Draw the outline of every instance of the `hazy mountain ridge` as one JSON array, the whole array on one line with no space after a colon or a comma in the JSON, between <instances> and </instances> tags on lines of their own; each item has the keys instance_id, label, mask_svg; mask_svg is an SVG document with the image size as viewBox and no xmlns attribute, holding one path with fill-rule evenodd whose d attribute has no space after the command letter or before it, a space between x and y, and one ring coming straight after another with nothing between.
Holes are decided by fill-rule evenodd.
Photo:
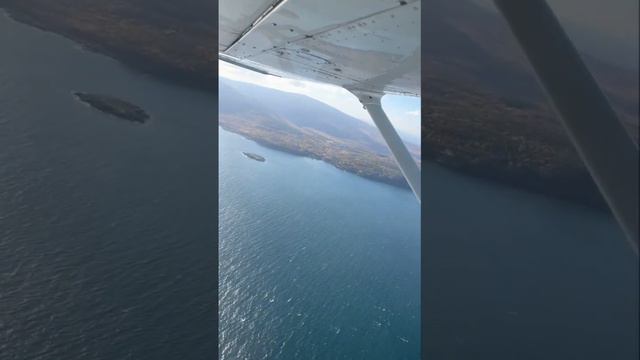
<instances>
[{"instance_id":1,"label":"hazy mountain ridge","mask_svg":"<svg viewBox=\"0 0 640 360\"><path fill-rule=\"evenodd\" d=\"M368 135L378 130L372 126L338 111L323 103L306 96L265 88L260 86L221 78L219 93L219 124L225 129L242 135L263 145L280 150L325 161L339 168L366 178L402 187L409 187L379 134L375 137ZM416 160L420 162L419 147L412 147ZM289 104L296 104L290 112Z\"/></svg>"},{"instance_id":2,"label":"hazy mountain ridge","mask_svg":"<svg viewBox=\"0 0 640 360\"><path fill-rule=\"evenodd\" d=\"M576 47L584 53L590 54L594 57L602 59L606 62L638 72L638 0L548 0L547 2L552 9ZM470 0L490 11L497 13L493 0Z\"/></svg>"},{"instance_id":3,"label":"hazy mountain ridge","mask_svg":"<svg viewBox=\"0 0 640 360\"><path fill-rule=\"evenodd\" d=\"M423 21L428 26L423 26L423 37L430 39L423 48L426 66L424 75L452 82L464 87L476 87L480 91L486 91L515 100L544 104L546 99L536 80L534 73L508 28L505 20L496 13L478 5L472 1L429 0L430 10ZM616 110L624 121L637 124L638 110L638 73L613 65L587 54L582 54L584 60L601 86L612 102Z\"/></svg>"},{"instance_id":4,"label":"hazy mountain ridge","mask_svg":"<svg viewBox=\"0 0 640 360\"><path fill-rule=\"evenodd\" d=\"M273 89L254 84L222 78L220 78L219 96L221 100L219 105L221 113L237 110L246 111L248 106L257 109L271 116L286 119L298 127L310 129L329 137L333 137L346 141L351 141L380 154L386 155L390 153L379 132L374 126L352 117L324 103L307 96ZM413 154L419 159L420 155L420 147L409 142L408 146ZM222 90L228 90L240 95L230 99ZM238 107L238 103L245 104Z\"/></svg>"}]
</instances>

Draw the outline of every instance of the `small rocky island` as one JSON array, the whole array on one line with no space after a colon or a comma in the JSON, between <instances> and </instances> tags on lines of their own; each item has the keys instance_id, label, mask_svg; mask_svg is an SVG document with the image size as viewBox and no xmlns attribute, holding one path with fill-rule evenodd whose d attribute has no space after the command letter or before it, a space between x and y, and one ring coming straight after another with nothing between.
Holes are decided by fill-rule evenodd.
<instances>
[{"instance_id":1,"label":"small rocky island","mask_svg":"<svg viewBox=\"0 0 640 360\"><path fill-rule=\"evenodd\" d=\"M149 119L149 115L141 108L135 105L120 99L110 96L105 95L76 92L73 94L83 102L101 111L133 122L144 123Z\"/></svg>"},{"instance_id":2,"label":"small rocky island","mask_svg":"<svg viewBox=\"0 0 640 360\"><path fill-rule=\"evenodd\" d=\"M248 158L252 159L256 161L263 162L265 162L266 159L263 157L259 155L253 153L243 152L244 155Z\"/></svg>"}]
</instances>

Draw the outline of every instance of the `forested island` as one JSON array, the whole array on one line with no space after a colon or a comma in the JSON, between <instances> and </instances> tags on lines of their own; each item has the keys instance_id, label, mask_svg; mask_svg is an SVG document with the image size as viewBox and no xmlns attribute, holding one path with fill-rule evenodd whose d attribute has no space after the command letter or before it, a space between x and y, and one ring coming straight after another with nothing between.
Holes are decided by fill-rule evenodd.
<instances>
[{"instance_id":1,"label":"forested island","mask_svg":"<svg viewBox=\"0 0 640 360\"><path fill-rule=\"evenodd\" d=\"M266 160L265 158L257 154L247 152L243 152L243 153L247 158L260 162L265 162Z\"/></svg>"},{"instance_id":2,"label":"forested island","mask_svg":"<svg viewBox=\"0 0 640 360\"><path fill-rule=\"evenodd\" d=\"M149 115L141 108L129 102L110 96L106 95L75 92L74 95L81 101L101 111L129 121L140 123L144 123L149 119Z\"/></svg>"}]
</instances>

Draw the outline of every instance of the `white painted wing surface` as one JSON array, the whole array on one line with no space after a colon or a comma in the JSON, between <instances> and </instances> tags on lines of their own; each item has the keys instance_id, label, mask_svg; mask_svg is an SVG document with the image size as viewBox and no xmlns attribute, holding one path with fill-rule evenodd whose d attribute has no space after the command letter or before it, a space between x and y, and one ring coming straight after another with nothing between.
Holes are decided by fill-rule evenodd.
<instances>
[{"instance_id":1,"label":"white painted wing surface","mask_svg":"<svg viewBox=\"0 0 640 360\"><path fill-rule=\"evenodd\" d=\"M286 0L282 1L246 0L219 0L219 59L264 73L337 85L348 89L377 93L389 93L420 96L420 0L399 1L395 0Z\"/></svg>"}]
</instances>

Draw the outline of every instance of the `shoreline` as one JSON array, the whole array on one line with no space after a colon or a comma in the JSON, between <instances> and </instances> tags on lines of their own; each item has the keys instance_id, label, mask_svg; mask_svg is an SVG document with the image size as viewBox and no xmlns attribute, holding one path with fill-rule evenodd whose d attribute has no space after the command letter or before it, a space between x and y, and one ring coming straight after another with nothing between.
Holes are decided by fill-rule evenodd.
<instances>
[{"instance_id":1,"label":"shoreline","mask_svg":"<svg viewBox=\"0 0 640 360\"><path fill-rule=\"evenodd\" d=\"M14 10L2 6L1 0L0 1L0 10L7 18L21 24L33 27L41 31L59 36L75 43L81 47L82 51L87 51L106 56L116 61L134 71L153 76L158 80L174 85L182 86L210 93L217 94L218 86L217 81L217 77L193 71L187 71L176 67L166 63L160 62L148 56L138 53L120 48L99 43L88 39L80 33L53 26L47 26L34 17L24 13L18 13ZM217 61L215 69L217 74Z\"/></svg>"},{"instance_id":2,"label":"shoreline","mask_svg":"<svg viewBox=\"0 0 640 360\"><path fill-rule=\"evenodd\" d=\"M336 165L319 157L304 153L292 151L283 146L276 146L260 139L251 137L246 134L239 132L237 132L224 126L219 124L218 127L225 131L241 137L246 140L251 141L267 149L284 153L294 156L306 158L313 160L322 162L337 169L366 180L388 185L393 187L411 192L411 190L409 186L403 178L402 179L403 185L396 182L389 181L385 181L382 179L378 179L362 175Z\"/></svg>"}]
</instances>

